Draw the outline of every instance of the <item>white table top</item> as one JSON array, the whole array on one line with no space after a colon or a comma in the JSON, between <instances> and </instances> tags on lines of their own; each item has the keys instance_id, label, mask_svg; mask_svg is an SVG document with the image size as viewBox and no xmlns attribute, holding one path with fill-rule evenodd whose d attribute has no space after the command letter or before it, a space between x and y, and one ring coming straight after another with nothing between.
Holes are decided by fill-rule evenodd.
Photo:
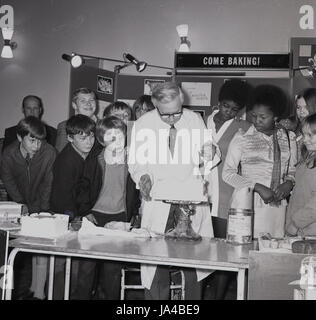
<instances>
[{"instance_id":1,"label":"white table top","mask_svg":"<svg viewBox=\"0 0 316 320\"><path fill-rule=\"evenodd\" d=\"M162 237L156 238L138 238L132 239L120 237L99 236L79 237L76 232L73 232L65 238L58 239L55 243L48 243L40 239L32 238L28 239L18 238L10 241L9 246L12 247L40 251L46 253L59 254L67 256L76 256L109 260L126 261L142 263L171 265L187 267L192 267L204 269L212 269L212 267L219 267L237 269L244 269L248 268L248 261L249 251L254 249L254 244L240 245L227 244L225 240L219 239L204 238L198 242L179 239L166 239Z\"/></svg>"}]
</instances>

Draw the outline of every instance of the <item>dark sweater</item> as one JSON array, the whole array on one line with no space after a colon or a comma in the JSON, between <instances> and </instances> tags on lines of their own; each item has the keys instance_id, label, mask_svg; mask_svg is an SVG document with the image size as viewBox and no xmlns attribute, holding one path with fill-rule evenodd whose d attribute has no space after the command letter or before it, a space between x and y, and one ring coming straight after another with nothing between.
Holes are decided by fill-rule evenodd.
<instances>
[{"instance_id":1,"label":"dark sweater","mask_svg":"<svg viewBox=\"0 0 316 320\"><path fill-rule=\"evenodd\" d=\"M50 200L50 204L51 210L57 213L67 213L72 217L78 216L78 212L75 188L82 176L84 167L85 160L81 157L77 151L72 147L71 143L68 143L62 151L58 155L54 164L53 171L53 180L51 196Z\"/></svg>"},{"instance_id":2,"label":"dark sweater","mask_svg":"<svg viewBox=\"0 0 316 320\"><path fill-rule=\"evenodd\" d=\"M4 150L1 165L1 178L10 197L13 201L27 205L30 213L34 212L47 211L49 208L49 201L53 176L52 173L52 169L56 156L56 149L50 145L44 140L38 152L34 155L29 164L24 159L20 150L20 144L17 140Z\"/></svg>"}]
</instances>

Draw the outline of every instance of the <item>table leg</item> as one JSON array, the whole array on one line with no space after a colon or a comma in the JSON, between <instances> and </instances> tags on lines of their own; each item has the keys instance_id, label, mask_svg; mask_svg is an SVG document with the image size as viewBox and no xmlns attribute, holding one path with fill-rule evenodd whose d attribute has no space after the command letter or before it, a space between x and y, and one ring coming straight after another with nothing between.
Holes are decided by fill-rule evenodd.
<instances>
[{"instance_id":1,"label":"table leg","mask_svg":"<svg viewBox=\"0 0 316 320\"><path fill-rule=\"evenodd\" d=\"M6 276L5 274L6 279L4 279L5 288L2 289L5 290L5 299L7 300L11 300L14 280L14 273L13 271L14 261L17 253L20 251L19 248L14 248L9 255L7 264L7 268L8 272L6 272Z\"/></svg>"},{"instance_id":2,"label":"table leg","mask_svg":"<svg viewBox=\"0 0 316 320\"><path fill-rule=\"evenodd\" d=\"M64 300L69 300L69 293L70 285L71 267L71 257L67 257L66 260L65 280L65 287L64 296Z\"/></svg>"},{"instance_id":3,"label":"table leg","mask_svg":"<svg viewBox=\"0 0 316 320\"><path fill-rule=\"evenodd\" d=\"M246 290L247 286L246 281L246 269L240 269L238 270L237 279L237 300L245 300L246 298Z\"/></svg>"},{"instance_id":4,"label":"table leg","mask_svg":"<svg viewBox=\"0 0 316 320\"><path fill-rule=\"evenodd\" d=\"M48 300L53 300L53 288L54 276L54 272L55 256L51 255L50 258L49 276L49 280L48 295Z\"/></svg>"}]
</instances>

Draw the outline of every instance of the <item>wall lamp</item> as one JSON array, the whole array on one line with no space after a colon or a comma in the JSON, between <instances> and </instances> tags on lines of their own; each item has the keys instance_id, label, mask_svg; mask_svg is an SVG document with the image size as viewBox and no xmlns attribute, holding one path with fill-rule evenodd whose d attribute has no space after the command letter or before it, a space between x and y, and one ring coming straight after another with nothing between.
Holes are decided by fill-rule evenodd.
<instances>
[{"instance_id":1,"label":"wall lamp","mask_svg":"<svg viewBox=\"0 0 316 320\"><path fill-rule=\"evenodd\" d=\"M188 37L188 25L186 24L180 24L182 25L178 25L176 28L178 35L180 38L180 42L181 40L180 46L178 51L181 52L189 52L190 50L190 45L191 45L187 37Z\"/></svg>"},{"instance_id":2,"label":"wall lamp","mask_svg":"<svg viewBox=\"0 0 316 320\"><path fill-rule=\"evenodd\" d=\"M150 67L158 68L162 69L173 70L173 68L155 65L148 64L144 61L140 61L130 54L128 53L124 53L123 56L124 60L120 60L108 58L99 57L79 54L72 53L71 55L66 54L62 54L62 59L69 61L73 68L77 68L81 66L81 65L85 63L85 59L97 59L107 61L111 61L115 62L124 63L121 65L117 65L114 67L114 71L118 73L123 69L131 65L135 65L138 72L141 72L145 70L147 66Z\"/></svg>"},{"instance_id":3,"label":"wall lamp","mask_svg":"<svg viewBox=\"0 0 316 320\"><path fill-rule=\"evenodd\" d=\"M13 54L12 50L13 50L17 47L17 43L11 41L13 34L14 31L13 28L5 27L2 28L2 33L4 41L4 45L1 53L1 57L4 58L13 58Z\"/></svg>"}]
</instances>

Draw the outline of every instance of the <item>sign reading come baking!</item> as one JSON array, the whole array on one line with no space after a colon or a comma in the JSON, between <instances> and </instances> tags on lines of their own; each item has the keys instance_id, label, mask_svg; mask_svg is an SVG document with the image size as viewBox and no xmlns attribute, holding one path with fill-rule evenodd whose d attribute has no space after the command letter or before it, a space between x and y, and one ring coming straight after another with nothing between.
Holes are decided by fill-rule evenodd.
<instances>
[{"instance_id":1,"label":"sign reading come baking!","mask_svg":"<svg viewBox=\"0 0 316 320\"><path fill-rule=\"evenodd\" d=\"M290 65L290 54L252 53L223 53L225 54L217 53L182 53L176 52L175 57L175 68L184 69L258 69L289 69Z\"/></svg>"},{"instance_id":2,"label":"sign reading come baking!","mask_svg":"<svg viewBox=\"0 0 316 320\"><path fill-rule=\"evenodd\" d=\"M11 28L11 30L14 26L14 11L12 6L8 5L3 5L1 6L0 7L0 28Z\"/></svg>"}]
</instances>

